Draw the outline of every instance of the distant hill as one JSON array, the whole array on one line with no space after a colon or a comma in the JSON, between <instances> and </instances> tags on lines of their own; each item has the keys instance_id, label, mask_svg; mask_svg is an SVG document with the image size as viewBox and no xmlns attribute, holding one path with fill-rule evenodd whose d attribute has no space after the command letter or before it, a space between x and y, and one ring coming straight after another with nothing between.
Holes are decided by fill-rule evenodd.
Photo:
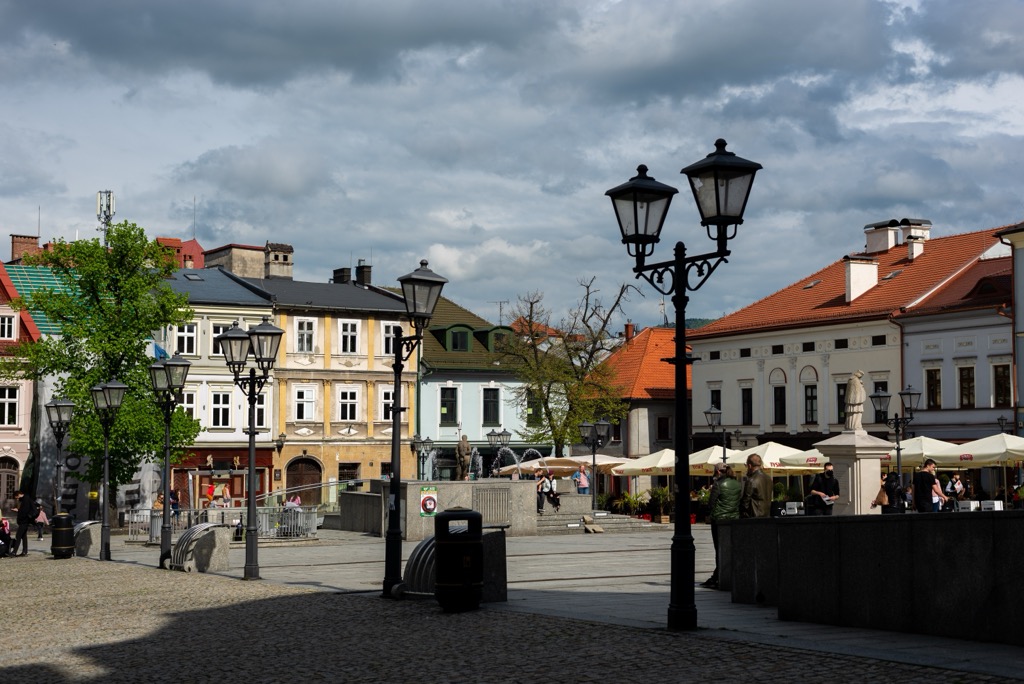
<instances>
[{"instance_id":1,"label":"distant hill","mask_svg":"<svg viewBox=\"0 0 1024 684\"><path fill-rule=\"evenodd\" d=\"M713 322L718 319L706 318L690 318L686 319L686 329L694 329L702 327L709 324Z\"/></svg>"}]
</instances>

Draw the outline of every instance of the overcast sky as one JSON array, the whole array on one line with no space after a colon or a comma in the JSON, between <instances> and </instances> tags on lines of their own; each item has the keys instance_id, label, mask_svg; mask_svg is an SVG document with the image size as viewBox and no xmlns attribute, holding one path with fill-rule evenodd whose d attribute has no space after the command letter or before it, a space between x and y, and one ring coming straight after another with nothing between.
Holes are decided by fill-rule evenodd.
<instances>
[{"instance_id":1,"label":"overcast sky","mask_svg":"<svg viewBox=\"0 0 1024 684\"><path fill-rule=\"evenodd\" d=\"M0 258L9 259L8 233L70 238L96 236L95 192L115 191L117 216L143 225L150 236L192 237L195 197L195 236L206 249L229 243L289 242L295 247L295 278L326 282L334 268L369 261L376 284L392 284L424 259L450 282L446 295L495 323L500 303L537 289L556 313L562 314L580 294L576 281L593 277L608 295L633 275L605 191L627 180L643 162L657 180L685 189L681 168L707 155L721 136L738 155L762 163L731 258L690 301L688 316L716 317L751 303L864 245L863 225L890 218L927 218L940 236L1021 222L1024 148L1024 4L1019 0L713 0L706 2L575 0L182 0L169 2L0 0L0 240ZM678 239L693 253L710 249L689 192L676 197L655 259L668 259ZM659 323L661 296L646 287L626 304L626 315L642 326Z\"/></svg>"}]
</instances>

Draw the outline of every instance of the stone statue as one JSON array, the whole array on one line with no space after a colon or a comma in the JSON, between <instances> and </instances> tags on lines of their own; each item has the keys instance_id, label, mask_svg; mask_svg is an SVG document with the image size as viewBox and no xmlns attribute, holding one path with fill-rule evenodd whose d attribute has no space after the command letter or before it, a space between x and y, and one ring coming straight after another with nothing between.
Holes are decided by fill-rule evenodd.
<instances>
[{"instance_id":1,"label":"stone statue","mask_svg":"<svg viewBox=\"0 0 1024 684\"><path fill-rule=\"evenodd\" d=\"M472 448L468 440L468 436L464 434L461 438L456 447L456 480L468 480L470 469L472 453Z\"/></svg>"},{"instance_id":2,"label":"stone statue","mask_svg":"<svg viewBox=\"0 0 1024 684\"><path fill-rule=\"evenodd\" d=\"M851 376L846 385L845 403L845 430L850 431L862 430L862 417L864 405L866 398L866 391L861 380L864 374L862 370L857 370Z\"/></svg>"}]
</instances>

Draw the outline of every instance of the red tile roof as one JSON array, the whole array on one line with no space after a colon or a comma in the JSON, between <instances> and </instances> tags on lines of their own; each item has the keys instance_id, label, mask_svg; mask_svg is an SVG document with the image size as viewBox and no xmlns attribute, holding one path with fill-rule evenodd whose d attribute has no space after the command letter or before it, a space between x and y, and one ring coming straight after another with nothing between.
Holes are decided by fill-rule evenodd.
<instances>
[{"instance_id":1,"label":"red tile roof","mask_svg":"<svg viewBox=\"0 0 1024 684\"><path fill-rule=\"evenodd\" d=\"M642 331L631 340L624 343L605 360L604 365L612 369L617 382L622 388L622 399L673 399L675 395L675 370L674 365L663 360L675 356L675 328L650 327ZM687 367L687 388L689 391L691 380L691 369Z\"/></svg>"},{"instance_id":2,"label":"red tile roof","mask_svg":"<svg viewBox=\"0 0 1024 684\"><path fill-rule=\"evenodd\" d=\"M992 309L1005 305L1009 306L1013 302L1012 287L1012 258L1008 256L979 261L958 275L900 317L933 314L955 310Z\"/></svg>"},{"instance_id":3,"label":"red tile roof","mask_svg":"<svg viewBox=\"0 0 1024 684\"><path fill-rule=\"evenodd\" d=\"M869 258L878 261L878 283L851 302L845 302L846 282L845 257L777 292L688 334L690 340L760 331L884 318L904 307L909 307L944 283L949 278L975 263L981 254L999 242L994 235L998 228L968 233L930 239L924 242L924 252L911 261L908 257L908 246L903 242L885 252L853 255L859 258Z\"/></svg>"}]
</instances>

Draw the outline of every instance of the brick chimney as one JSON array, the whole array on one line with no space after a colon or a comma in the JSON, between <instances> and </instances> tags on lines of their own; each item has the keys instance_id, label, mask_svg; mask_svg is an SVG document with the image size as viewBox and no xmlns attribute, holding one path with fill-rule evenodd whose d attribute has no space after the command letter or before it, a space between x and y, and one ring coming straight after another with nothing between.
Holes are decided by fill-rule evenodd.
<instances>
[{"instance_id":1,"label":"brick chimney","mask_svg":"<svg viewBox=\"0 0 1024 684\"><path fill-rule=\"evenodd\" d=\"M24 255L37 253L42 251L38 244L39 239L38 236L27 236L11 234L11 262L19 264Z\"/></svg>"},{"instance_id":2,"label":"brick chimney","mask_svg":"<svg viewBox=\"0 0 1024 684\"><path fill-rule=\"evenodd\" d=\"M624 337L626 342L631 341L635 335L635 324L629 321L628 320L624 327Z\"/></svg>"},{"instance_id":3,"label":"brick chimney","mask_svg":"<svg viewBox=\"0 0 1024 684\"><path fill-rule=\"evenodd\" d=\"M347 267L341 267L343 268L334 269L333 274L333 282L336 284L347 284L351 282L351 268Z\"/></svg>"},{"instance_id":4,"label":"brick chimney","mask_svg":"<svg viewBox=\"0 0 1024 684\"><path fill-rule=\"evenodd\" d=\"M365 260L361 259L357 262L356 271L356 283L363 286L369 286L371 283L371 274L372 266L365 263Z\"/></svg>"}]
</instances>

